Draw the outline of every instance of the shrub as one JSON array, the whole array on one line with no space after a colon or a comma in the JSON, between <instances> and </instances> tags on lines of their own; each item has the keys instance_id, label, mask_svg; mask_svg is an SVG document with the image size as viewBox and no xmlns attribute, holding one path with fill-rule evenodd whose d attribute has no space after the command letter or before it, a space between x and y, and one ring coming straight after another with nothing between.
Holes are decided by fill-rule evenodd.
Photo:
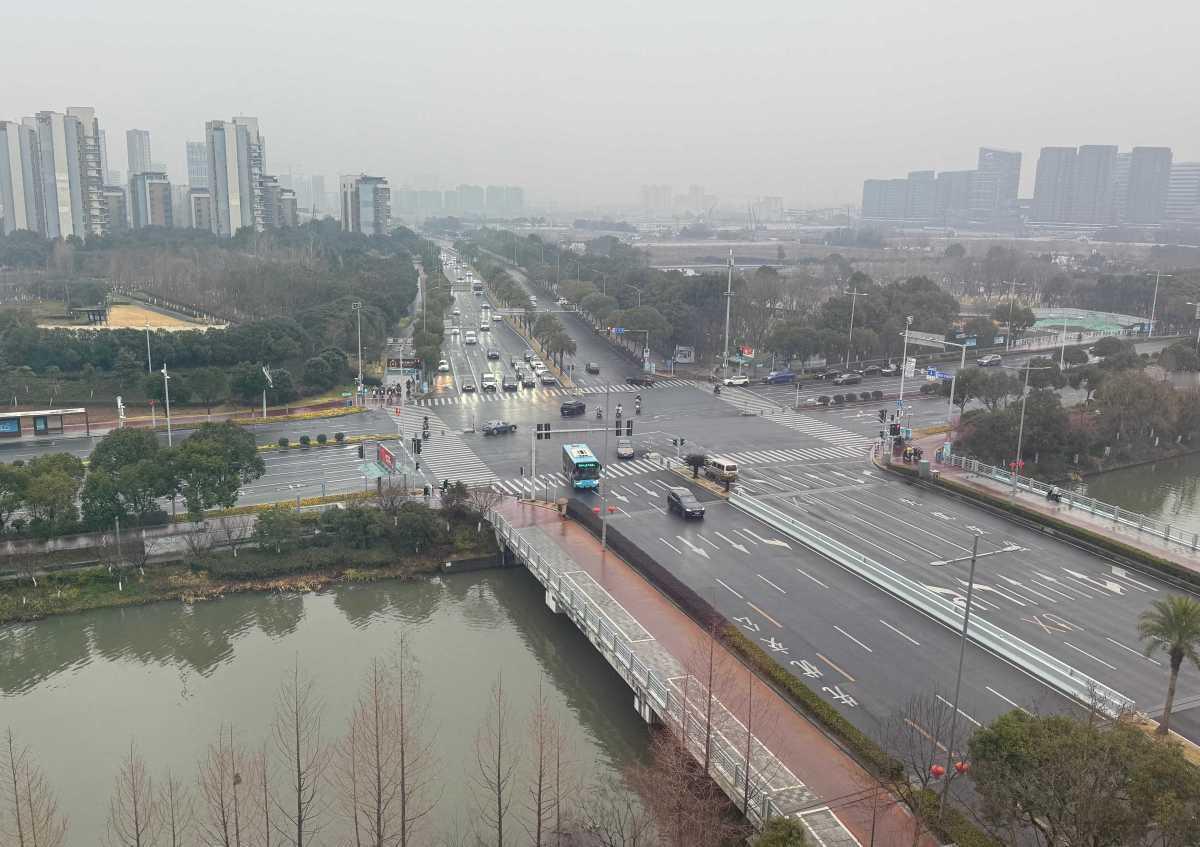
<instances>
[{"instance_id":1,"label":"shrub","mask_svg":"<svg viewBox=\"0 0 1200 847\"><path fill-rule=\"evenodd\" d=\"M310 446L311 440L309 436L306 434L300 436L299 441L300 445L306 448Z\"/></svg>"},{"instance_id":2,"label":"shrub","mask_svg":"<svg viewBox=\"0 0 1200 847\"><path fill-rule=\"evenodd\" d=\"M277 445L281 448L287 448L290 443L289 439L285 436L278 438Z\"/></svg>"},{"instance_id":3,"label":"shrub","mask_svg":"<svg viewBox=\"0 0 1200 847\"><path fill-rule=\"evenodd\" d=\"M326 433L319 433L316 437L317 443L322 446L326 444L328 439Z\"/></svg>"},{"instance_id":4,"label":"shrub","mask_svg":"<svg viewBox=\"0 0 1200 847\"><path fill-rule=\"evenodd\" d=\"M858 395L860 400L864 401L868 401L872 399L872 393L868 391L863 391Z\"/></svg>"},{"instance_id":5,"label":"shrub","mask_svg":"<svg viewBox=\"0 0 1200 847\"><path fill-rule=\"evenodd\" d=\"M834 394L831 399L831 403L834 405L839 405L845 402L845 396L841 394Z\"/></svg>"},{"instance_id":6,"label":"shrub","mask_svg":"<svg viewBox=\"0 0 1200 847\"><path fill-rule=\"evenodd\" d=\"M820 395L816 401L818 405L826 406L830 404L831 398L827 395Z\"/></svg>"},{"instance_id":7,"label":"shrub","mask_svg":"<svg viewBox=\"0 0 1200 847\"><path fill-rule=\"evenodd\" d=\"M883 400L883 392L880 390L875 390L870 392L870 396L872 400Z\"/></svg>"},{"instance_id":8,"label":"shrub","mask_svg":"<svg viewBox=\"0 0 1200 847\"><path fill-rule=\"evenodd\" d=\"M336 443L341 444L344 442L346 437L344 432L339 431L334 433L334 439Z\"/></svg>"}]
</instances>

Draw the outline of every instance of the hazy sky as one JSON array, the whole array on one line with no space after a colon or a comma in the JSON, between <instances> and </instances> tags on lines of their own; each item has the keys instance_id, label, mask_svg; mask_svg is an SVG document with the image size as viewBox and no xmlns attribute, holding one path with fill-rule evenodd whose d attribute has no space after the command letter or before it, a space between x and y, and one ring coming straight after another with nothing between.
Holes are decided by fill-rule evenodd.
<instances>
[{"instance_id":1,"label":"hazy sky","mask_svg":"<svg viewBox=\"0 0 1200 847\"><path fill-rule=\"evenodd\" d=\"M727 199L779 193L791 207L859 202L863 178L902 176L909 170L973 167L978 145L1023 150L1023 194L1030 194L1039 147L1085 143L1160 144L1174 147L1176 160L1200 159L1200 2L1031 0L883 2L609 0L605 2L337 0L58 0L32 3L3 0L0 15L0 118L15 119L41 109L93 104L109 138L110 167L126 170L124 131L131 126L151 130L154 157L183 179L184 141L202 139L204 120L256 114L268 141L269 170L327 174L364 171L389 176L394 186L435 177L443 188L462 182L523 184L531 197L578 206L635 201L641 183L670 183L679 194L695 182Z\"/></svg>"}]
</instances>

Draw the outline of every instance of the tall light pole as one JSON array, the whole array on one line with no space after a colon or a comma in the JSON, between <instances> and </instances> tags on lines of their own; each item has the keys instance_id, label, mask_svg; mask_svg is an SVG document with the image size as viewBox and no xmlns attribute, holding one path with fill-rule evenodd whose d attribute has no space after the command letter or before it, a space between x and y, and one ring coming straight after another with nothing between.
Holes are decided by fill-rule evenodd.
<instances>
[{"instance_id":1,"label":"tall light pole","mask_svg":"<svg viewBox=\"0 0 1200 847\"><path fill-rule=\"evenodd\" d=\"M637 295L638 301L638 308L640 308L642 304L642 290L636 286L629 284L624 287L627 289L633 289Z\"/></svg>"},{"instance_id":2,"label":"tall light pole","mask_svg":"<svg viewBox=\"0 0 1200 847\"><path fill-rule=\"evenodd\" d=\"M357 314L357 335L358 357L358 370L356 396L356 405L360 404L363 387L362 347L361 336L361 309L362 305L361 301L356 300L352 302L352 310Z\"/></svg>"},{"instance_id":3,"label":"tall light pole","mask_svg":"<svg viewBox=\"0 0 1200 847\"><path fill-rule=\"evenodd\" d=\"M965 352L967 348L967 344L960 344L953 342L943 341L944 346L958 346L961 350L960 365L958 370L952 375L948 413L948 421L954 421L953 413L956 382L958 373L965 369Z\"/></svg>"},{"instance_id":4,"label":"tall light pole","mask_svg":"<svg viewBox=\"0 0 1200 847\"><path fill-rule=\"evenodd\" d=\"M869 296L869 292L860 292L856 289L842 292L852 297L852 302L850 316L848 339L848 344L846 358L844 365L848 370L848 363L852 348L852 340L856 300L858 296Z\"/></svg>"},{"instance_id":5,"label":"tall light pole","mask_svg":"<svg viewBox=\"0 0 1200 847\"><path fill-rule=\"evenodd\" d=\"M273 388L273 379L268 366L264 365L262 368L262 372L266 381L266 385L263 390L262 395L262 414L264 421L267 417L267 388Z\"/></svg>"},{"instance_id":6,"label":"tall light pole","mask_svg":"<svg viewBox=\"0 0 1200 847\"><path fill-rule=\"evenodd\" d=\"M1011 281L1010 290L1010 311L1006 341L1006 352L1011 350L1013 335L1012 324L1015 301L1015 290L1018 285L1024 286L1024 283L1018 283L1015 278Z\"/></svg>"},{"instance_id":7,"label":"tall light pole","mask_svg":"<svg viewBox=\"0 0 1200 847\"><path fill-rule=\"evenodd\" d=\"M1162 277L1172 278L1174 274L1164 274L1160 271L1155 271L1155 286L1152 301L1152 305L1149 326L1148 337L1152 339L1156 321L1156 308L1159 286L1160 281Z\"/></svg>"},{"instance_id":8,"label":"tall light pole","mask_svg":"<svg viewBox=\"0 0 1200 847\"><path fill-rule=\"evenodd\" d=\"M726 302L724 332L724 343L723 354L721 364L721 376L723 380L727 375L727 366L729 346L730 316L731 304L731 300L733 296L732 287L732 273L734 265L734 257L732 248L730 248L728 257L727 290L725 294Z\"/></svg>"},{"instance_id":9,"label":"tall light pole","mask_svg":"<svg viewBox=\"0 0 1200 847\"><path fill-rule=\"evenodd\" d=\"M1200 302L1196 302L1188 301L1187 304L1195 307L1195 319L1198 323L1197 332L1197 339L1196 343L1198 351L1200 351Z\"/></svg>"},{"instance_id":10,"label":"tall light pole","mask_svg":"<svg viewBox=\"0 0 1200 847\"><path fill-rule=\"evenodd\" d=\"M151 357L150 340L150 324L146 320L145 325L146 351L147 351L147 368L149 374L153 372Z\"/></svg>"},{"instance_id":11,"label":"tall light pole","mask_svg":"<svg viewBox=\"0 0 1200 847\"><path fill-rule=\"evenodd\" d=\"M168 447L173 446L173 440L170 414L169 381L170 377L168 373L165 361L161 372L163 376L164 384L164 395L166 415L168 442Z\"/></svg>"},{"instance_id":12,"label":"tall light pole","mask_svg":"<svg viewBox=\"0 0 1200 847\"><path fill-rule=\"evenodd\" d=\"M1023 387L1017 446L1017 452L1011 474L1012 488L1012 493L1015 494L1017 485L1017 472L1023 465L1021 457L1024 421L1029 380L1029 375L1032 370L1047 370L1052 369L1053 365L1038 367L1030 367L1027 362L1024 366L1001 366L1010 369L1023 369L1025 373Z\"/></svg>"},{"instance_id":13,"label":"tall light pole","mask_svg":"<svg viewBox=\"0 0 1200 847\"><path fill-rule=\"evenodd\" d=\"M898 418L903 415L903 402L905 382L907 370L907 349L909 337L909 330L913 321L913 316L910 315L905 317L906 325L904 335L904 339L901 368L901 378L898 401Z\"/></svg>"}]
</instances>

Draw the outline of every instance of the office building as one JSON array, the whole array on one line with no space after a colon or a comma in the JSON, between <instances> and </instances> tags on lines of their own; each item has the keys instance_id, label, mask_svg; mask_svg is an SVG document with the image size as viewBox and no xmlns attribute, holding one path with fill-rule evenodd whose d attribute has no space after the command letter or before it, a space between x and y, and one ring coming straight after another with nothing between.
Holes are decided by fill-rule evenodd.
<instances>
[{"instance_id":1,"label":"office building","mask_svg":"<svg viewBox=\"0 0 1200 847\"><path fill-rule=\"evenodd\" d=\"M38 174L37 134L34 128L10 121L0 121L0 233L7 234L17 230L27 230L41 233L44 228Z\"/></svg>"},{"instance_id":2,"label":"office building","mask_svg":"<svg viewBox=\"0 0 1200 847\"><path fill-rule=\"evenodd\" d=\"M1082 145L1078 148L1075 164L1075 185L1071 205L1071 217L1074 222L1094 226L1107 226L1115 222L1114 194L1115 190L1115 177L1118 149L1115 145Z\"/></svg>"},{"instance_id":3,"label":"office building","mask_svg":"<svg viewBox=\"0 0 1200 847\"><path fill-rule=\"evenodd\" d=\"M1155 225L1161 221L1165 212L1167 193L1171 172L1172 150L1165 147L1134 147L1130 157L1124 220L1129 224L1140 225Z\"/></svg>"},{"instance_id":4,"label":"office building","mask_svg":"<svg viewBox=\"0 0 1200 847\"><path fill-rule=\"evenodd\" d=\"M1072 216L1072 207L1075 191L1077 152L1076 147L1043 147L1037 161L1032 212L1032 221L1050 223L1063 223L1074 220Z\"/></svg>"},{"instance_id":5,"label":"office building","mask_svg":"<svg viewBox=\"0 0 1200 847\"><path fill-rule=\"evenodd\" d=\"M936 181L935 172L931 170L910 172L907 179L904 218L913 221L930 221L934 216L936 193Z\"/></svg>"},{"instance_id":6,"label":"office building","mask_svg":"<svg viewBox=\"0 0 1200 847\"><path fill-rule=\"evenodd\" d=\"M150 133L146 130L131 129L126 131L129 176L131 180L139 173L150 172L155 169L151 157Z\"/></svg>"},{"instance_id":7,"label":"office building","mask_svg":"<svg viewBox=\"0 0 1200 847\"><path fill-rule=\"evenodd\" d=\"M189 188L190 204L189 211L191 227L203 230L213 231L212 209L211 196L208 188Z\"/></svg>"},{"instance_id":8,"label":"office building","mask_svg":"<svg viewBox=\"0 0 1200 847\"><path fill-rule=\"evenodd\" d=\"M984 222L1015 218L1020 177L1021 153L993 148L981 147L978 154L978 164L972 181L969 203L969 211L973 220Z\"/></svg>"},{"instance_id":9,"label":"office building","mask_svg":"<svg viewBox=\"0 0 1200 847\"><path fill-rule=\"evenodd\" d=\"M895 179L883 180L875 179L865 181L864 185L862 206L864 218L886 220L903 220L908 206L909 184L908 179Z\"/></svg>"},{"instance_id":10,"label":"office building","mask_svg":"<svg viewBox=\"0 0 1200 847\"><path fill-rule=\"evenodd\" d=\"M172 184L171 190L172 224L173 228L192 228L190 186Z\"/></svg>"},{"instance_id":11,"label":"office building","mask_svg":"<svg viewBox=\"0 0 1200 847\"><path fill-rule=\"evenodd\" d=\"M297 194L295 190L288 188L283 188L280 193L279 204L279 217L276 225L280 227L299 227L299 210Z\"/></svg>"},{"instance_id":12,"label":"office building","mask_svg":"<svg viewBox=\"0 0 1200 847\"><path fill-rule=\"evenodd\" d=\"M387 178L363 175L349 175L341 177L341 227L343 231L371 235L385 235L389 232L391 211L391 193ZM433 192L438 194L440 204L440 192Z\"/></svg>"},{"instance_id":13,"label":"office building","mask_svg":"<svg viewBox=\"0 0 1200 847\"><path fill-rule=\"evenodd\" d=\"M207 189L209 185L209 157L206 142L199 142L187 141L186 146L186 157L188 181L188 187L192 189Z\"/></svg>"},{"instance_id":14,"label":"office building","mask_svg":"<svg viewBox=\"0 0 1200 847\"><path fill-rule=\"evenodd\" d=\"M465 214L482 214L486 209L486 192L482 186L474 185L459 185L456 190L460 211Z\"/></svg>"},{"instance_id":15,"label":"office building","mask_svg":"<svg viewBox=\"0 0 1200 847\"><path fill-rule=\"evenodd\" d=\"M231 237L241 228L250 227L260 232L265 228L265 200L262 186L265 162L265 142L259 131L257 118L235 117L232 121L217 120L206 122L206 144L208 151L208 171L212 210L212 232L223 237Z\"/></svg>"},{"instance_id":16,"label":"office building","mask_svg":"<svg viewBox=\"0 0 1200 847\"><path fill-rule=\"evenodd\" d=\"M1177 162L1172 164L1165 207L1165 220L1172 223L1200 224L1200 162Z\"/></svg>"},{"instance_id":17,"label":"office building","mask_svg":"<svg viewBox=\"0 0 1200 847\"><path fill-rule=\"evenodd\" d=\"M966 219L969 210L970 192L975 173L972 169L971 170L945 171L936 174L935 185L934 220L944 225L952 220Z\"/></svg>"},{"instance_id":18,"label":"office building","mask_svg":"<svg viewBox=\"0 0 1200 847\"><path fill-rule=\"evenodd\" d=\"M151 226L168 227L173 226L173 201L171 185L165 173L151 171L132 174L130 180L129 201L130 215L133 228L138 229Z\"/></svg>"},{"instance_id":19,"label":"office building","mask_svg":"<svg viewBox=\"0 0 1200 847\"><path fill-rule=\"evenodd\" d=\"M668 214L672 211L673 191L671 185L661 184L643 185L641 189L641 205L644 212L651 214Z\"/></svg>"},{"instance_id":20,"label":"office building","mask_svg":"<svg viewBox=\"0 0 1200 847\"><path fill-rule=\"evenodd\" d=\"M128 230L130 226L127 196L125 189L119 185L106 185L103 190L103 195L109 223L109 232L118 232Z\"/></svg>"}]
</instances>

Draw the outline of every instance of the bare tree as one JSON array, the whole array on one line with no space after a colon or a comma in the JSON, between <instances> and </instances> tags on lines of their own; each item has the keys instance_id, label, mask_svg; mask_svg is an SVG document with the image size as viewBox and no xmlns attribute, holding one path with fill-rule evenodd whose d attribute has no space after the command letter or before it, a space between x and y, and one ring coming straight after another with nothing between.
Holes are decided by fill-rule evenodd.
<instances>
[{"instance_id":1,"label":"bare tree","mask_svg":"<svg viewBox=\"0 0 1200 847\"><path fill-rule=\"evenodd\" d=\"M525 811L527 818L525 825L532 847L542 847L548 834L557 827L553 778L554 774L556 739L560 734L560 727L551 713L544 686L544 680L540 679L531 708L528 721L528 749L531 756Z\"/></svg>"},{"instance_id":2,"label":"bare tree","mask_svg":"<svg viewBox=\"0 0 1200 847\"><path fill-rule=\"evenodd\" d=\"M192 832L195 821L194 799L187 789L169 769L160 787L158 804L161 810L163 827L163 841L166 847L184 847L192 842Z\"/></svg>"},{"instance_id":3,"label":"bare tree","mask_svg":"<svg viewBox=\"0 0 1200 847\"><path fill-rule=\"evenodd\" d=\"M270 771L268 749L264 746L250 758L250 773L252 774L251 801L259 830L262 847L270 847L273 832L271 816L272 818L273 801L270 786Z\"/></svg>"},{"instance_id":4,"label":"bare tree","mask_svg":"<svg viewBox=\"0 0 1200 847\"><path fill-rule=\"evenodd\" d=\"M215 545L214 537L208 530L207 523L202 523L195 530L181 534L186 548L190 555L197 558L202 558L210 553Z\"/></svg>"},{"instance_id":5,"label":"bare tree","mask_svg":"<svg viewBox=\"0 0 1200 847\"><path fill-rule=\"evenodd\" d=\"M248 764L241 748L235 743L233 726L229 725L219 728L217 740L210 745L200 768L199 785L201 800L201 829L206 843L223 847L241 847L249 842L251 808L248 796L249 787L243 775Z\"/></svg>"},{"instance_id":6,"label":"bare tree","mask_svg":"<svg viewBox=\"0 0 1200 847\"><path fill-rule=\"evenodd\" d=\"M249 516L227 516L218 519L218 526L224 545L230 548L236 558L240 547L249 542L253 534L254 522Z\"/></svg>"},{"instance_id":7,"label":"bare tree","mask_svg":"<svg viewBox=\"0 0 1200 847\"><path fill-rule=\"evenodd\" d=\"M579 809L579 828L603 847L651 847L658 843L653 819L633 793L616 777L609 778L590 787Z\"/></svg>"},{"instance_id":8,"label":"bare tree","mask_svg":"<svg viewBox=\"0 0 1200 847\"><path fill-rule=\"evenodd\" d=\"M128 758L124 760L118 774L110 801L106 842L111 847L152 847L157 844L161 831L161 813L151 777L147 773L145 764L131 741Z\"/></svg>"},{"instance_id":9,"label":"bare tree","mask_svg":"<svg viewBox=\"0 0 1200 847\"><path fill-rule=\"evenodd\" d=\"M503 496L489 488L480 486L470 489L468 496L468 502L472 511L482 519L501 502Z\"/></svg>"},{"instance_id":10,"label":"bare tree","mask_svg":"<svg viewBox=\"0 0 1200 847\"><path fill-rule=\"evenodd\" d=\"M12 730L8 729L3 737L2 766L0 774L0 842L18 847L60 847L64 844L67 827L67 819L59 814L55 796L43 773L33 760L28 748L19 746Z\"/></svg>"},{"instance_id":11,"label":"bare tree","mask_svg":"<svg viewBox=\"0 0 1200 847\"><path fill-rule=\"evenodd\" d=\"M389 484L379 487L377 494L377 501L380 509L395 521L404 503L408 501L407 491L403 488Z\"/></svg>"},{"instance_id":12,"label":"bare tree","mask_svg":"<svg viewBox=\"0 0 1200 847\"><path fill-rule=\"evenodd\" d=\"M513 798L513 790L518 771L519 757L510 732L511 715L509 703L502 684L502 675L498 675L489 695L487 712L475 740L477 772L472 779L479 823L490 837L488 841L499 847L504 847L509 812Z\"/></svg>"},{"instance_id":13,"label":"bare tree","mask_svg":"<svg viewBox=\"0 0 1200 847\"><path fill-rule=\"evenodd\" d=\"M274 800L280 819L274 824L283 841L298 847L304 847L306 836L312 837L320 828L324 809L320 793L327 762L326 750L321 738L321 708L311 680L303 677L298 660L279 688L276 716L272 729L273 744L284 774L286 789Z\"/></svg>"}]
</instances>

